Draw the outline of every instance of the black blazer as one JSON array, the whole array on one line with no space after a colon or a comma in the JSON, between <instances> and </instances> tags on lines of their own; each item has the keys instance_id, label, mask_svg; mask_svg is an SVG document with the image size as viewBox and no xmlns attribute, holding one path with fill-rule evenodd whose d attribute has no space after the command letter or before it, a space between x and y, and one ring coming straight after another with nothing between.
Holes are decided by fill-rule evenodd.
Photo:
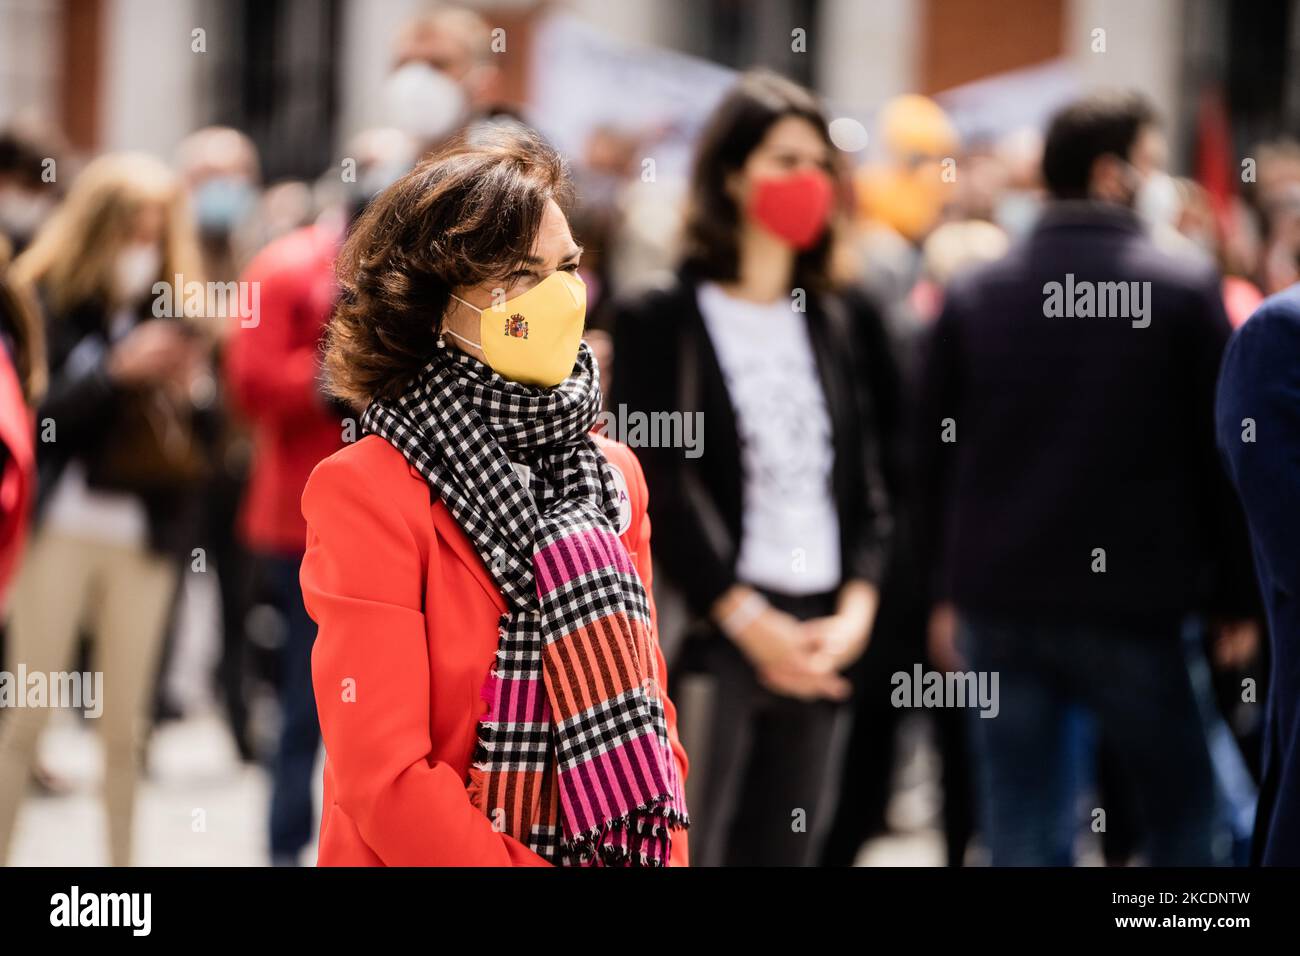
<instances>
[{"instance_id":1,"label":"black blazer","mask_svg":"<svg viewBox=\"0 0 1300 956\"><path fill-rule=\"evenodd\" d=\"M1230 328L1222 303L1218 274L1206 264L1172 257L1158 250L1131 211L1097 204L1063 203L1047 209L1035 230L1003 259L953 281L928 347L917 419L926 565L934 570L932 595L972 611L1145 624L1171 621L1196 610L1243 616L1256 607L1244 526L1216 453L1213 411L1215 380ZM1048 283L1146 283L1147 327L1134 327L1134 316L1045 315ZM1105 573L1093 571L1093 550L1105 550ZM944 442L942 421L955 420L955 442Z\"/></svg>"},{"instance_id":2,"label":"black blazer","mask_svg":"<svg viewBox=\"0 0 1300 956\"><path fill-rule=\"evenodd\" d=\"M742 528L744 486L740 444L734 411L717 358L697 303L695 280L684 272L671 287L615 303L611 308L614 339L614 366L610 400L613 408L648 414L667 411L700 412L704 420L703 454L693 460L675 448L636 448L650 489L649 512L654 528L656 568L683 592L693 614L705 615L715 600L736 582L735 567ZM842 300L809 296L806 315L812 348L826 396L834 449L833 488L841 535L842 581L858 579L877 583L882 572L889 531L887 496L880 475L868 393L861 378L851 319Z\"/></svg>"},{"instance_id":3,"label":"black blazer","mask_svg":"<svg viewBox=\"0 0 1300 956\"><path fill-rule=\"evenodd\" d=\"M102 303L88 302L62 313L52 313L42 295L49 365L49 385L37 411L38 439L47 419L54 423L56 440L37 442L38 484L36 514L39 523L52 492L68 463L75 458L90 466L104 454L108 443L114 440L113 425L125 392L108 377L107 365L110 348L107 309ZM138 494L148 515L150 548L160 553L185 554L193 547L199 503L192 489L160 488ZM210 445L213 439L214 415L209 409L194 416L198 437ZM137 322L152 318L151 300L145 300L137 309Z\"/></svg>"}]
</instances>

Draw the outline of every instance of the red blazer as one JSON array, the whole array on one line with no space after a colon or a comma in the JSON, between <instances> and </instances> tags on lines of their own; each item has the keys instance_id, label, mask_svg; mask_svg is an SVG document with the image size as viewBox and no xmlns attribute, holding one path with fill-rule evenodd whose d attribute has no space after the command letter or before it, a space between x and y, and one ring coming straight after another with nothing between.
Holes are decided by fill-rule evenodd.
<instances>
[{"instance_id":1,"label":"red blazer","mask_svg":"<svg viewBox=\"0 0 1300 956\"><path fill-rule=\"evenodd\" d=\"M236 405L252 426L255 448L249 484L241 510L240 529L244 540L256 551L294 555L301 551L305 528L300 510L301 493L313 466L342 446L340 417L329 409L317 385L320 368L320 340L337 295L333 264L342 238L336 229L308 225L273 241L252 260L241 279L258 285L259 305L256 324L245 325L235 316L225 351L225 377Z\"/></svg>"},{"instance_id":2,"label":"red blazer","mask_svg":"<svg viewBox=\"0 0 1300 956\"><path fill-rule=\"evenodd\" d=\"M546 865L546 861L511 836L495 831L490 820L472 805L465 786L479 719L486 705L479 692L493 664L498 646L497 620L507 607L481 560L445 505L430 493L427 483L385 439L369 435L319 463L307 483L301 506L309 528L300 579L306 607L319 628L312 656L313 682L326 754L319 865ZM649 594L651 586L650 524L646 514L646 485L636 457L625 446L598 438L607 459L627 478L631 521L622 537ZM664 704L670 743L684 781L689 763L677 735L676 711L665 690ZM671 864L687 865L686 833L674 834ZM660 677L667 671L659 652Z\"/></svg>"},{"instance_id":3,"label":"red blazer","mask_svg":"<svg viewBox=\"0 0 1300 956\"><path fill-rule=\"evenodd\" d=\"M24 547L33 494L36 484L34 419L25 401L18 375L6 350L0 346L0 442L7 452L0 476L0 611L4 607L9 585L17 569Z\"/></svg>"}]
</instances>

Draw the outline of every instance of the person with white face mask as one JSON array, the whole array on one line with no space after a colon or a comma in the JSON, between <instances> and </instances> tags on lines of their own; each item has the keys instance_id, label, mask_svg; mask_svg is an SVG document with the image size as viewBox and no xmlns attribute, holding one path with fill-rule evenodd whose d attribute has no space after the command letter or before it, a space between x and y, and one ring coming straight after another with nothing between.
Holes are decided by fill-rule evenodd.
<instances>
[{"instance_id":1,"label":"person with white face mask","mask_svg":"<svg viewBox=\"0 0 1300 956\"><path fill-rule=\"evenodd\" d=\"M56 206L62 190L52 176L61 150L56 141L41 131L19 126L0 129L0 239L7 240L13 256L21 253Z\"/></svg>"},{"instance_id":2,"label":"person with white face mask","mask_svg":"<svg viewBox=\"0 0 1300 956\"><path fill-rule=\"evenodd\" d=\"M12 184L0 187L0 232L15 246L25 245L55 205L53 196Z\"/></svg>"},{"instance_id":3,"label":"person with white face mask","mask_svg":"<svg viewBox=\"0 0 1300 956\"><path fill-rule=\"evenodd\" d=\"M408 21L397 37L394 69L385 82L381 97L387 122L413 137L424 152L441 144L472 120L498 112L490 107L498 72L490 60L492 36L488 25L476 13L462 8L442 7Z\"/></svg>"},{"instance_id":4,"label":"person with white face mask","mask_svg":"<svg viewBox=\"0 0 1300 956\"><path fill-rule=\"evenodd\" d=\"M412 61L401 66L389 77L385 87L385 102L393 124L422 142L438 142L459 127L467 112L467 99L461 87L445 73L422 61Z\"/></svg>"},{"instance_id":5,"label":"person with white face mask","mask_svg":"<svg viewBox=\"0 0 1300 956\"><path fill-rule=\"evenodd\" d=\"M1101 766L1101 796L1129 793L1124 811L1137 845L1115 846L1116 820L1102 847L1115 858L1134 853L1156 866L1216 865L1241 835L1236 794L1220 793L1216 771L1241 779L1215 740L1228 734L1204 717L1214 704L1202 699L1203 637L1249 658L1259 638L1249 544L1214 444L1213 402L1221 357L1230 333L1217 275L1209 264L1166 254L1140 216L1167 217L1166 143L1155 109L1138 93L1093 93L1063 106L1049 122L1040 168L1049 198L1028 236L1002 257L952 281L926 341L914 409L916 538L929 613L928 657L940 671L1000 674L998 719L966 710L984 842L993 866L1062 866L1074 862L1076 792L1096 782L1065 758L1071 738L1089 767ZM1087 714L1099 744L1079 739L1072 714Z\"/></svg>"},{"instance_id":6,"label":"person with white face mask","mask_svg":"<svg viewBox=\"0 0 1300 956\"><path fill-rule=\"evenodd\" d=\"M119 251L113 263L113 293L122 304L136 303L148 295L154 283L161 275L162 255L156 242L145 240L132 243Z\"/></svg>"},{"instance_id":7,"label":"person with white face mask","mask_svg":"<svg viewBox=\"0 0 1300 956\"><path fill-rule=\"evenodd\" d=\"M91 637L92 670L102 672L106 693L98 726L103 731L110 862L122 866L131 862L134 791L161 643L178 576L178 555L192 547L193 535L186 519L192 487L206 469L205 414L194 398L210 380L206 348L187 319L154 316L157 283L202 281L193 229L186 219L179 182L163 164L142 154L107 155L90 164L73 184L67 200L13 266L12 278L35 291L45 310L50 384L35 416L46 430L37 446L38 488L33 538L13 591L8 668L24 666L29 674L59 672L70 666L79 634ZM0 724L0 860L4 860L48 708L17 709Z\"/></svg>"}]
</instances>

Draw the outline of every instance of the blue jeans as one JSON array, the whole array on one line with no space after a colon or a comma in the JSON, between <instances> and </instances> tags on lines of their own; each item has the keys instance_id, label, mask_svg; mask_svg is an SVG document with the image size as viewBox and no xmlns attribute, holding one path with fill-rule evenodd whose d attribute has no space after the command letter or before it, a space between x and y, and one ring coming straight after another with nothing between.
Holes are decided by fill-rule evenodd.
<instances>
[{"instance_id":1,"label":"blue jeans","mask_svg":"<svg viewBox=\"0 0 1300 956\"><path fill-rule=\"evenodd\" d=\"M998 674L999 713L987 719L972 710L970 722L979 787L984 838L994 866L1070 865L1074 835L1097 819L1096 808L1076 807L1079 746L1103 737L1114 750L1123 781L1131 791L1146 860L1153 865L1212 865L1224 862L1213 768L1177 625L1170 625L1166 633L1082 624L1045 624L962 614L961 641L971 669ZM1080 735L1080 715L1096 732Z\"/></svg>"},{"instance_id":2,"label":"blue jeans","mask_svg":"<svg viewBox=\"0 0 1300 956\"><path fill-rule=\"evenodd\" d=\"M310 842L315 821L312 786L320 733L311 675L311 653L317 630L303 603L298 577L301 557L267 556L266 563L278 610L285 616L287 631L281 653L280 703L282 724L279 744L273 765L270 817L270 850L273 862L280 865L296 862L298 854Z\"/></svg>"}]
</instances>

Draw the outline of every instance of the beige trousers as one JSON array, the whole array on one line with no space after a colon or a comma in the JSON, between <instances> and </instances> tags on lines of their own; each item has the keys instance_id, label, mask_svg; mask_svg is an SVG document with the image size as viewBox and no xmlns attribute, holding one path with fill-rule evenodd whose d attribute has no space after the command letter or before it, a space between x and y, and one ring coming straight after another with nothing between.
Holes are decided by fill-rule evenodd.
<instances>
[{"instance_id":1,"label":"beige trousers","mask_svg":"<svg viewBox=\"0 0 1300 956\"><path fill-rule=\"evenodd\" d=\"M104 792L108 819L110 863L116 867L130 865L135 791L161 641L178 575L177 563L140 548L79 539L57 531L41 531L33 538L14 587L5 669L16 675L20 661L29 674L70 670L79 633L91 635L90 668L102 673L102 715L97 719L105 750ZM50 715L50 707L22 707L0 712L0 864L7 860L18 811L29 782L40 734Z\"/></svg>"}]
</instances>

